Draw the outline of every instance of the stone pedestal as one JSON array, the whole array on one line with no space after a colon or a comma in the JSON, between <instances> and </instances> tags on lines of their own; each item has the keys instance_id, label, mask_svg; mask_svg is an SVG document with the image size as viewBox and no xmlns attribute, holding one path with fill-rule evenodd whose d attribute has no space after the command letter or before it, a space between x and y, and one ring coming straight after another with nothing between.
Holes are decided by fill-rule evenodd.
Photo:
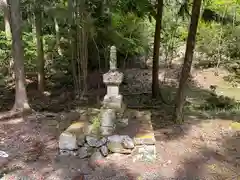
<instances>
[{"instance_id":1,"label":"stone pedestal","mask_svg":"<svg viewBox=\"0 0 240 180\"><path fill-rule=\"evenodd\" d=\"M123 78L123 73L120 72L115 69L110 70L110 71L103 75L103 81L106 85L107 87L107 93L104 98L103 100L103 104L101 122L101 129L102 135L110 135L114 132L116 121L116 112L118 112L123 106L123 99L122 95L119 94L119 86L122 82Z\"/></svg>"},{"instance_id":2,"label":"stone pedestal","mask_svg":"<svg viewBox=\"0 0 240 180\"><path fill-rule=\"evenodd\" d=\"M106 84L107 88L107 93L104 98L103 102L103 106L106 108L109 108L118 109L122 108L122 99L123 99L122 95L119 94L119 87L123 80L123 73L120 72L116 70L110 70L110 71L103 75L103 82Z\"/></svg>"}]
</instances>

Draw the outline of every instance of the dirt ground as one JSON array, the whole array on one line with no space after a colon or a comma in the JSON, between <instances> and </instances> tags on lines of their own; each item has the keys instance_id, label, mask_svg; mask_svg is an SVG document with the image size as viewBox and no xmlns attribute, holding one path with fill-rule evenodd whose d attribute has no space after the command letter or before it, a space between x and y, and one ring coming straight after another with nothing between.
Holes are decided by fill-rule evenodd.
<instances>
[{"instance_id":1,"label":"dirt ground","mask_svg":"<svg viewBox=\"0 0 240 180\"><path fill-rule=\"evenodd\" d=\"M185 122L181 125L174 125L171 121L171 107L162 106L162 108L157 110L152 110L152 120L155 132L157 152L157 160L151 163L141 162L134 162L130 156L116 154L112 155L97 168L93 169L90 167L87 160L82 160L75 157L70 157L58 156L58 138L63 129L68 126L73 118L71 113L64 112L54 113L48 113L45 111L29 115L23 118L14 118L0 121L0 150L8 153L10 157L4 158L0 158L0 172L17 175L28 176L34 179L61 180L74 179L83 180L83 173L85 179L94 180L162 180L174 179L179 180L240 180L240 116L236 115L234 117L224 118L216 117L211 119L192 113L185 114ZM131 78L135 80L135 84L126 83L123 88L128 90L122 91L126 94L144 92L148 92L150 87L149 70L139 70L146 80L140 80L139 71L135 70L131 70ZM139 97L142 95L131 96L133 98L126 98L127 104L134 106L144 107L150 101L148 95L144 94L144 98ZM171 79L177 78L177 73L172 73ZM142 83L145 88L141 88ZM202 89L198 91L206 91Z\"/></svg>"}]
</instances>

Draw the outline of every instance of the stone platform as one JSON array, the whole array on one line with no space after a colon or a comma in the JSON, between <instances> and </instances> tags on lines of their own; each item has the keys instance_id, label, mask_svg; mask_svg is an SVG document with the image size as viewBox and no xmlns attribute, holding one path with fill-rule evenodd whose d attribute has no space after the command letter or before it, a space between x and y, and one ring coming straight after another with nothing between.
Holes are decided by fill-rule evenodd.
<instances>
[{"instance_id":1,"label":"stone platform","mask_svg":"<svg viewBox=\"0 0 240 180\"><path fill-rule=\"evenodd\" d=\"M134 161L154 161L156 157L155 140L154 133L151 121L151 112L147 111L126 110L123 117L124 119L128 119L128 123L127 126L117 126L113 135L107 136L103 136L97 133L96 129L99 124L98 120L95 115L90 114L81 116L78 120L66 129L60 136L59 140L59 144L60 154L65 155L74 155L83 158L97 159L105 157L110 153L132 154L131 155Z\"/></svg>"}]
</instances>

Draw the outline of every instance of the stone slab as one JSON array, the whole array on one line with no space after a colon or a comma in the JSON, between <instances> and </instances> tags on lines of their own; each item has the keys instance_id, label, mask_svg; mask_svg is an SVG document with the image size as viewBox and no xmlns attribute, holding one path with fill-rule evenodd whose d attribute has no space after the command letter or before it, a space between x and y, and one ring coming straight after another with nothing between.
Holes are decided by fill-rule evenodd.
<instances>
[{"instance_id":1,"label":"stone slab","mask_svg":"<svg viewBox=\"0 0 240 180\"><path fill-rule=\"evenodd\" d=\"M118 134L123 135L127 135L134 139L135 145L154 145L156 140L155 139L154 132L151 120L151 112L147 111L128 110L126 113L128 114L129 121L128 122L128 126L124 128L117 128L116 131Z\"/></svg>"},{"instance_id":2,"label":"stone slab","mask_svg":"<svg viewBox=\"0 0 240 180\"><path fill-rule=\"evenodd\" d=\"M82 121L84 122L76 122L72 124L63 132L61 134L59 138L59 148L65 150L74 150L78 148L79 142L85 141L84 140L85 136L89 133L91 132L91 128L90 124L86 121Z\"/></svg>"},{"instance_id":3,"label":"stone slab","mask_svg":"<svg viewBox=\"0 0 240 180\"><path fill-rule=\"evenodd\" d=\"M156 149L155 145L143 145L139 146L136 146L132 154L133 156L133 161L137 161L152 162L156 160Z\"/></svg>"},{"instance_id":4,"label":"stone slab","mask_svg":"<svg viewBox=\"0 0 240 180\"><path fill-rule=\"evenodd\" d=\"M60 135L59 140L59 148L63 150L74 150L78 148L77 142L77 138L76 135L73 134L68 132L64 132Z\"/></svg>"},{"instance_id":5,"label":"stone slab","mask_svg":"<svg viewBox=\"0 0 240 180\"><path fill-rule=\"evenodd\" d=\"M86 131L86 127L90 124L88 122L84 121L82 122L76 122L70 125L65 131L71 133L76 134L80 134L85 132Z\"/></svg>"}]
</instances>

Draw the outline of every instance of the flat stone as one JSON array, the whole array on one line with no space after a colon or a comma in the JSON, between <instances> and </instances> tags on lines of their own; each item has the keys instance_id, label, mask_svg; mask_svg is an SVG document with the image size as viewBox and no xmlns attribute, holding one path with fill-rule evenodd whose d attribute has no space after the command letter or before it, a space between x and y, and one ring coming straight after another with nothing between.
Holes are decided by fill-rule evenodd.
<instances>
[{"instance_id":1,"label":"flat stone","mask_svg":"<svg viewBox=\"0 0 240 180\"><path fill-rule=\"evenodd\" d=\"M98 141L97 140L96 147L98 148L106 144L107 142L107 140L104 136L103 138Z\"/></svg>"},{"instance_id":2,"label":"flat stone","mask_svg":"<svg viewBox=\"0 0 240 180\"><path fill-rule=\"evenodd\" d=\"M155 145L147 145L149 146L144 145L142 146L136 146L133 152L133 161L137 161L152 162L155 160L156 160L156 149Z\"/></svg>"},{"instance_id":3,"label":"flat stone","mask_svg":"<svg viewBox=\"0 0 240 180\"><path fill-rule=\"evenodd\" d=\"M87 142L89 146L94 147L96 147L98 142L98 139L94 137L90 136L86 136L86 142Z\"/></svg>"},{"instance_id":4,"label":"flat stone","mask_svg":"<svg viewBox=\"0 0 240 180\"><path fill-rule=\"evenodd\" d=\"M85 135L90 133L91 129L88 127L90 126L88 122L84 121L82 122L76 122L72 124L62 133L61 134L59 138L59 148L61 149L72 150L77 149L77 146L82 146L84 142L85 136Z\"/></svg>"},{"instance_id":5,"label":"flat stone","mask_svg":"<svg viewBox=\"0 0 240 180\"><path fill-rule=\"evenodd\" d=\"M128 136L127 136L123 138L122 144L124 148L129 149L133 149L134 147L134 143L132 139Z\"/></svg>"},{"instance_id":6,"label":"flat stone","mask_svg":"<svg viewBox=\"0 0 240 180\"><path fill-rule=\"evenodd\" d=\"M105 144L104 146L101 146L100 149L101 154L105 157L107 156L109 152L108 153L108 148Z\"/></svg>"},{"instance_id":7,"label":"flat stone","mask_svg":"<svg viewBox=\"0 0 240 180\"><path fill-rule=\"evenodd\" d=\"M77 149L78 145L77 147L77 139L76 135L69 132L64 132L60 135L59 142L59 148L65 150L73 150Z\"/></svg>"},{"instance_id":8,"label":"flat stone","mask_svg":"<svg viewBox=\"0 0 240 180\"><path fill-rule=\"evenodd\" d=\"M132 152L133 151L129 149L125 149L122 144L120 141L120 143L118 142L109 142L108 141L107 146L110 152L116 153L127 154L131 154Z\"/></svg>"},{"instance_id":9,"label":"flat stone","mask_svg":"<svg viewBox=\"0 0 240 180\"><path fill-rule=\"evenodd\" d=\"M82 121L84 122L76 122L70 125L70 126L64 131L69 132L76 135L76 136L81 135L87 133L88 133L89 128L88 130L89 123L86 121Z\"/></svg>"}]
</instances>

